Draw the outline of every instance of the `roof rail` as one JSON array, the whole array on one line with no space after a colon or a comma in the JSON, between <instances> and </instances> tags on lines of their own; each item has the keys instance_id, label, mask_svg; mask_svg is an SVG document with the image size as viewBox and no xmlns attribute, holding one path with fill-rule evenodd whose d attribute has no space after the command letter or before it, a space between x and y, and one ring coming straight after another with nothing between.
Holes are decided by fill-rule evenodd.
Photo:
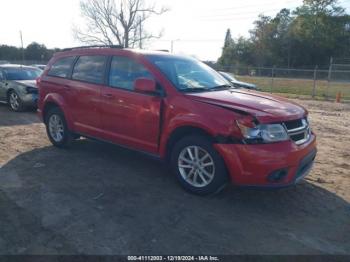
<instances>
[{"instance_id":1,"label":"roof rail","mask_svg":"<svg viewBox=\"0 0 350 262\"><path fill-rule=\"evenodd\" d=\"M114 48L121 49L124 47L120 45L91 45L89 46L81 46L69 48L62 49L61 51L69 51L77 49L81 49L98 48Z\"/></svg>"}]
</instances>

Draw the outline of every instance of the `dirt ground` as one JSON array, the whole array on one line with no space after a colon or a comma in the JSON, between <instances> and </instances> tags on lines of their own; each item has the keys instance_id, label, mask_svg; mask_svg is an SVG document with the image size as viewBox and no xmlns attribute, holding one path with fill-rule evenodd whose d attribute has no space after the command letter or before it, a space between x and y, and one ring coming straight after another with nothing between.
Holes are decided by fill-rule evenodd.
<instances>
[{"instance_id":1,"label":"dirt ground","mask_svg":"<svg viewBox=\"0 0 350 262\"><path fill-rule=\"evenodd\" d=\"M271 191L265 190L240 189L230 186L220 194L212 197L199 197L184 192L164 165L141 154L111 145L84 139L75 142L70 150L55 149L49 142L42 125L34 112L20 113L10 112L4 104L0 106L0 254L205 254L350 254L350 105L311 101L298 101L309 109L312 126L318 137L318 154L314 168L306 180L292 188Z\"/></svg>"}]
</instances>

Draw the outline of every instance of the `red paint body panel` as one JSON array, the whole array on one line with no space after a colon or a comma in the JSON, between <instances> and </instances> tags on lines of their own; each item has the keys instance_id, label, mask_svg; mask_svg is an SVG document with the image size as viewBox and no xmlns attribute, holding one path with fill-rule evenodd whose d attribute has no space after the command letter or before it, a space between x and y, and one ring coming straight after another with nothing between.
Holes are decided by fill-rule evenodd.
<instances>
[{"instance_id":1,"label":"red paint body panel","mask_svg":"<svg viewBox=\"0 0 350 262\"><path fill-rule=\"evenodd\" d=\"M284 142L260 145L244 145L216 144L215 147L223 157L229 171L232 182L236 185L276 186L276 183L267 184L267 177L272 171L285 168L289 168L288 175L281 181L279 181L278 185L288 185L294 182L297 169L302 159L316 148L316 139L314 135L312 135L311 139L306 143L300 146L298 146L288 141Z\"/></svg>"},{"instance_id":2,"label":"red paint body panel","mask_svg":"<svg viewBox=\"0 0 350 262\"><path fill-rule=\"evenodd\" d=\"M208 92L196 94L190 94L190 96L197 100L215 104L222 106L247 112L254 116L262 123L278 122L292 120L304 117L308 112L302 107L294 103L282 98L265 94L261 92L254 91L236 90L230 91L224 90L226 91L212 92Z\"/></svg>"},{"instance_id":3,"label":"red paint body panel","mask_svg":"<svg viewBox=\"0 0 350 262\"><path fill-rule=\"evenodd\" d=\"M158 144L159 130L160 114L161 98L140 93L136 93L125 90L107 87L102 87L102 98L100 110L103 134L102 138L113 142L154 154L158 154Z\"/></svg>"},{"instance_id":4,"label":"red paint body panel","mask_svg":"<svg viewBox=\"0 0 350 262\"><path fill-rule=\"evenodd\" d=\"M108 141L163 157L167 155L167 146L170 136L180 127L194 127L202 130L214 139L218 136L239 139L243 138L235 121L249 118L257 120L261 123L275 123L303 118L308 115L306 109L286 99L258 92L237 90L185 94L178 91L166 77L152 64L144 56L145 52L123 49L101 48L99 49L81 49L58 53L50 61L38 83L39 89L38 113L42 118L46 103L54 103L61 108L66 118L69 129L74 132ZM298 146L292 141L288 141L270 144L257 144L253 145L226 143L217 143L213 145L223 158L233 183L239 185L269 185L266 176L276 169L288 168L288 175L278 184L285 185L292 183L300 161L316 147L314 133L307 143ZM151 73L158 84L163 88L166 95L162 97L139 92L110 87L106 84L102 85L91 84L63 78L51 77L47 75L49 68L60 58L68 56L95 55L111 56L116 55L129 57L142 64ZM161 55L170 55L163 53L157 53ZM141 80L137 85L143 85ZM151 89L145 85L145 90Z\"/></svg>"}]
</instances>

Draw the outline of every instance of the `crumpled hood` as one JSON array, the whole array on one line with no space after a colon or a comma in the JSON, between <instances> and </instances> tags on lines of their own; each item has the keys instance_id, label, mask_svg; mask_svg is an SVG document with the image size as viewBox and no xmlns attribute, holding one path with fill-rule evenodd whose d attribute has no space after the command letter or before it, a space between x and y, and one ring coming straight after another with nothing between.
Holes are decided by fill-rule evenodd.
<instances>
[{"instance_id":1,"label":"crumpled hood","mask_svg":"<svg viewBox=\"0 0 350 262\"><path fill-rule=\"evenodd\" d=\"M26 86L37 88L36 81L37 80L15 80L12 82L15 82L23 85Z\"/></svg>"},{"instance_id":2,"label":"crumpled hood","mask_svg":"<svg viewBox=\"0 0 350 262\"><path fill-rule=\"evenodd\" d=\"M301 106L284 98L260 92L248 90L232 90L215 91L199 93L187 93L186 96L195 100L215 105L236 111L247 113L257 118L261 123L278 122L298 119L307 115L307 110Z\"/></svg>"}]
</instances>

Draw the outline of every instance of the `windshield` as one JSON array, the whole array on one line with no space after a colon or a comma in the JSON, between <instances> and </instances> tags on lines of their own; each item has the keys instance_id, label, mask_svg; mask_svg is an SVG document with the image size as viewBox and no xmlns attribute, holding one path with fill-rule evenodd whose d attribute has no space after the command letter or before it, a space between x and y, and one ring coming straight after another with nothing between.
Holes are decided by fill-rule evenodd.
<instances>
[{"instance_id":1,"label":"windshield","mask_svg":"<svg viewBox=\"0 0 350 262\"><path fill-rule=\"evenodd\" d=\"M148 58L159 70L163 72L166 76L174 85L178 90L185 92L196 92L217 90L219 88L231 88L230 84L218 73L214 70L208 66L201 62L191 58L183 58L166 56L156 55L149 55Z\"/></svg>"},{"instance_id":2,"label":"windshield","mask_svg":"<svg viewBox=\"0 0 350 262\"><path fill-rule=\"evenodd\" d=\"M43 71L39 69L20 67L16 68L4 68L3 71L5 74L6 80L34 80L40 76L42 72Z\"/></svg>"}]
</instances>

